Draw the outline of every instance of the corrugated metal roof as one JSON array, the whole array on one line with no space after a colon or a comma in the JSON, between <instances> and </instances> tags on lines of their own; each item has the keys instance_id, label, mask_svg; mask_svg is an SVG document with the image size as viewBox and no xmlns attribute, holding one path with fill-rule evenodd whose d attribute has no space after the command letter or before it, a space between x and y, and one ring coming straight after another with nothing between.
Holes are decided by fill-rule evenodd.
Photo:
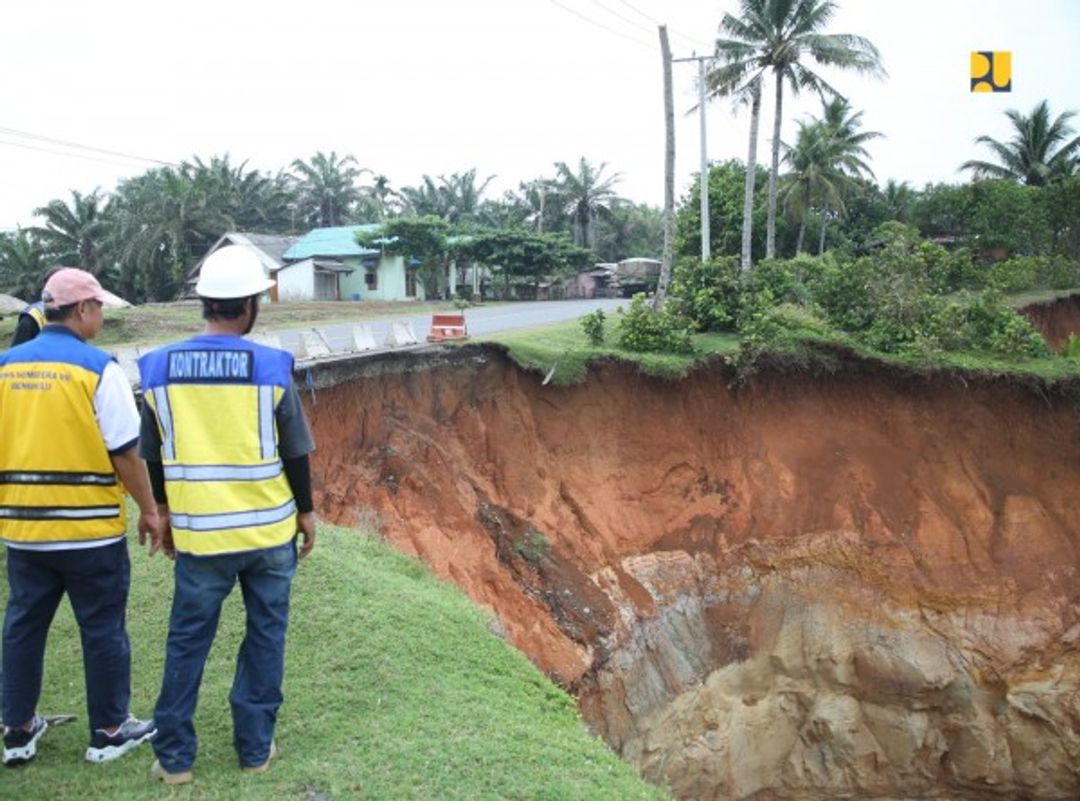
<instances>
[{"instance_id":1,"label":"corrugated metal roof","mask_svg":"<svg viewBox=\"0 0 1080 801\"><path fill-rule=\"evenodd\" d=\"M367 224L313 229L292 245L284 254L285 260L298 260L316 256L333 257L341 257L371 255L378 255L380 250L361 247L355 240L355 233L375 233L381 228L381 224Z\"/></svg>"}]
</instances>

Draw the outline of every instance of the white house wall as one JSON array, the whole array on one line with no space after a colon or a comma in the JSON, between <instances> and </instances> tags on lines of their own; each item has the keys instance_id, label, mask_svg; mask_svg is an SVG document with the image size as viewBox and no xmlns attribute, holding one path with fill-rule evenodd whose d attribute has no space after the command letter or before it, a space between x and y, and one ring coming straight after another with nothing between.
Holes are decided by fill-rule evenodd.
<instances>
[{"instance_id":1,"label":"white house wall","mask_svg":"<svg viewBox=\"0 0 1080 801\"><path fill-rule=\"evenodd\" d=\"M314 264L310 259L292 265L279 271L276 275L278 283L278 297L281 302L313 300L315 294L314 289Z\"/></svg>"}]
</instances>

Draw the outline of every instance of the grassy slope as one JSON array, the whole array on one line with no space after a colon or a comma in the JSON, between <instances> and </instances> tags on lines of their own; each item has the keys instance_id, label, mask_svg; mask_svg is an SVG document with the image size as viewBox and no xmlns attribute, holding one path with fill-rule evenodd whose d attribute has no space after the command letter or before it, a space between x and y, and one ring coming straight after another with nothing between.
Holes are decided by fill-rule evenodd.
<instances>
[{"instance_id":1,"label":"grassy slope","mask_svg":"<svg viewBox=\"0 0 1080 801\"><path fill-rule=\"evenodd\" d=\"M605 327L605 346L597 348L589 345L578 321L490 335L479 339L508 346L510 357L521 367L546 374L554 367L552 381L559 384L573 384L585 380L589 362L607 358L637 363L646 373L674 378L684 375L691 366L715 356L730 356L739 352L739 336L734 334L697 334L692 337L696 351L691 355L629 352L615 348L617 317L609 315ZM840 333L827 334L808 330L773 343L767 350L796 362L820 359L821 347L839 347L866 358L915 369L963 370L995 376L1023 377L1051 381L1080 377L1080 361L1056 357L1014 361L990 354L970 353L942 353L935 356L902 356L869 350Z\"/></svg>"},{"instance_id":2,"label":"grassy slope","mask_svg":"<svg viewBox=\"0 0 1080 801\"><path fill-rule=\"evenodd\" d=\"M40 707L43 712L76 711L80 720L46 733L34 764L0 772L3 798L107 799L297 799L303 801L338 799L509 799L535 801L571 799L667 799L666 794L645 783L584 729L571 698L547 680L519 653L489 632L489 618L455 589L433 578L423 565L358 532L322 526L317 550L300 568L294 588L284 705L277 729L281 757L264 776L245 776L236 768L227 698L243 624L238 592L229 598L205 675L196 723L201 741L194 785L171 790L152 784L146 774L153 755L147 746L107 766L82 761L86 740L83 682L77 628L65 603L53 626L46 663L46 687ZM133 712L148 716L160 681L171 586L170 563L159 557L148 559L132 542L133 586L128 618L133 650Z\"/></svg>"},{"instance_id":3,"label":"grassy slope","mask_svg":"<svg viewBox=\"0 0 1080 801\"><path fill-rule=\"evenodd\" d=\"M697 353L688 355L649 353L634 353L615 348L617 317L609 314L605 324L605 346L595 347L589 344L578 321L560 323L552 325L490 335L479 339L503 344L508 347L512 359L522 367L547 374L554 366L552 381L558 384L578 383L586 378L589 361L613 358L637 363L646 373L671 378L682 376L692 365L717 354L734 353L738 348L738 337L730 334L699 334L692 336Z\"/></svg>"}]
</instances>

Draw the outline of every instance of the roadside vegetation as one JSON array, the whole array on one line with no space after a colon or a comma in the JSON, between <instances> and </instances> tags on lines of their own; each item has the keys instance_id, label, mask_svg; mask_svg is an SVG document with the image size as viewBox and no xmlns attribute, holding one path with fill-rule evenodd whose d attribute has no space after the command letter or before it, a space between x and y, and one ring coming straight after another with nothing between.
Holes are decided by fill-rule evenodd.
<instances>
[{"instance_id":1,"label":"roadside vegetation","mask_svg":"<svg viewBox=\"0 0 1080 801\"><path fill-rule=\"evenodd\" d=\"M34 763L2 773L4 798L245 799L293 799L297 801L438 799L468 801L515 799L534 801L633 799L660 801L669 796L641 780L600 741L587 733L572 698L545 678L521 654L496 636L496 623L458 591L434 578L423 564L356 530L321 526L317 550L302 564L295 581L287 655L285 698L277 734L280 756L265 776L246 776L236 766L227 696L244 625L237 591L225 604L220 631L208 661L196 721L201 742L193 785L172 793L148 780L152 751L146 746L116 762L96 766L83 762L86 739L82 667L77 628L67 604L61 607L49 638L42 712L74 711L80 720L47 732ZM159 687L171 593L171 564L159 556L151 558L132 544L132 590L128 619L133 651L133 712L149 715ZM6 599L6 583L0 586L0 603Z\"/></svg>"}]
</instances>

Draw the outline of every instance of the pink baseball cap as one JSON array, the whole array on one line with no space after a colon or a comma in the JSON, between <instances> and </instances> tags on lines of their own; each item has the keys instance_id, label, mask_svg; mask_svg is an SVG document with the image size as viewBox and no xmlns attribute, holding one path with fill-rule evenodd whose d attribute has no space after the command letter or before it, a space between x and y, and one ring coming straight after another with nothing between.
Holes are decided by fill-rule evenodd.
<instances>
[{"instance_id":1,"label":"pink baseball cap","mask_svg":"<svg viewBox=\"0 0 1080 801\"><path fill-rule=\"evenodd\" d=\"M42 300L48 308L58 308L87 300L96 300L106 305L115 307L125 305L119 297L103 289L97 279L90 273L77 268L64 267L53 273L48 279L42 291Z\"/></svg>"}]
</instances>

